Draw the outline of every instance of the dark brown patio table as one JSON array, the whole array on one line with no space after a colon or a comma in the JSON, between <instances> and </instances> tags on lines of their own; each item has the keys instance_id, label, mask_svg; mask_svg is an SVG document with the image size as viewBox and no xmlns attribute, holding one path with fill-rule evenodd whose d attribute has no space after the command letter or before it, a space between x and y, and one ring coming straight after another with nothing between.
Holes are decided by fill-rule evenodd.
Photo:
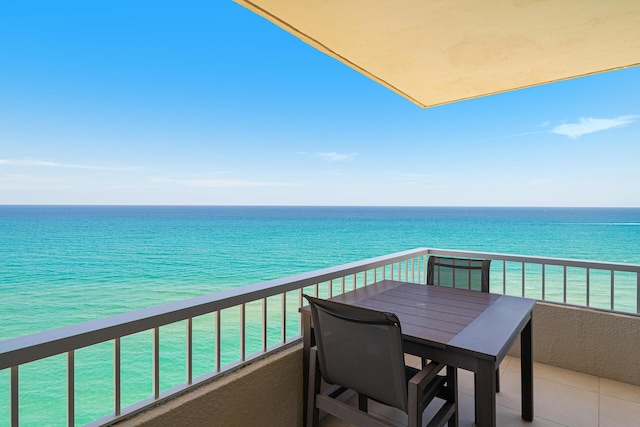
<instances>
[{"instance_id":1,"label":"dark brown patio table","mask_svg":"<svg viewBox=\"0 0 640 427\"><path fill-rule=\"evenodd\" d=\"M332 298L336 301L396 314L401 322L405 352L471 371L476 374L475 397L475 414L477 427L496 427L496 369L520 334L521 344L521 373L522 419L533 421L532 311L536 300L525 298L487 293L464 289L419 284L388 280L384 280ZM303 367L305 402L308 380L309 349L315 344L309 307L301 308L303 327L304 358Z\"/></svg>"}]
</instances>

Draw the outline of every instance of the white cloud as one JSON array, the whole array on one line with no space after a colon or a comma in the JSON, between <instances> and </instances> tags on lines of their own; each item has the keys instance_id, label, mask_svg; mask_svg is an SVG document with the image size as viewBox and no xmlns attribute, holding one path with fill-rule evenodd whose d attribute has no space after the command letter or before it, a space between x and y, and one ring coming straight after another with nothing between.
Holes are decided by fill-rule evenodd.
<instances>
[{"instance_id":1,"label":"white cloud","mask_svg":"<svg viewBox=\"0 0 640 427\"><path fill-rule=\"evenodd\" d=\"M640 118L640 116L634 115L626 115L609 119L587 118L582 118L576 123L567 123L556 126L552 128L551 132L557 134L566 136L570 138L575 139L583 135L624 126L632 123Z\"/></svg>"},{"instance_id":2,"label":"white cloud","mask_svg":"<svg viewBox=\"0 0 640 427\"><path fill-rule=\"evenodd\" d=\"M529 131L531 132L526 132L514 134L512 134L501 137L495 138L498 139L506 139L515 138L519 137L524 136L535 134L546 133L543 131Z\"/></svg>"},{"instance_id":3,"label":"white cloud","mask_svg":"<svg viewBox=\"0 0 640 427\"><path fill-rule=\"evenodd\" d=\"M132 168L121 168L107 167L91 165L69 164L48 161L29 159L20 160L16 159L0 159L0 165L16 166L39 167L70 169L80 169L103 170L132 170Z\"/></svg>"},{"instance_id":4,"label":"white cloud","mask_svg":"<svg viewBox=\"0 0 640 427\"><path fill-rule=\"evenodd\" d=\"M317 152L313 156L319 158L328 162L333 162L344 161L357 156L357 153L348 153L326 152Z\"/></svg>"}]
</instances>

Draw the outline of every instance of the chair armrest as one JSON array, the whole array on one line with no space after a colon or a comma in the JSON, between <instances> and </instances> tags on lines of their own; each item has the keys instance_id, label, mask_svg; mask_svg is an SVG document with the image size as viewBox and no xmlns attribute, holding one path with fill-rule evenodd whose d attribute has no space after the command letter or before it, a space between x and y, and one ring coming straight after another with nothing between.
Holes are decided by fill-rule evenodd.
<instances>
[{"instance_id":1,"label":"chair armrest","mask_svg":"<svg viewBox=\"0 0 640 427\"><path fill-rule=\"evenodd\" d=\"M409 381L410 386L417 386L418 389L423 389L435 379L437 375L445 366L444 364L431 361L420 371L412 377Z\"/></svg>"}]
</instances>

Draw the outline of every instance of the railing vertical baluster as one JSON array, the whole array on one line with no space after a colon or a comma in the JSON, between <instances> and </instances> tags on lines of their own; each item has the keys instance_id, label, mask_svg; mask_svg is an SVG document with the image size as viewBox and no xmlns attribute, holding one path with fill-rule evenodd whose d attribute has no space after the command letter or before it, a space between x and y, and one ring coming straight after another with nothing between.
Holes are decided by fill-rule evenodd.
<instances>
[{"instance_id":1,"label":"railing vertical baluster","mask_svg":"<svg viewBox=\"0 0 640 427\"><path fill-rule=\"evenodd\" d=\"M154 399L159 399L160 391L160 328L156 326L153 330L153 389Z\"/></svg>"},{"instance_id":2,"label":"railing vertical baluster","mask_svg":"<svg viewBox=\"0 0 640 427\"><path fill-rule=\"evenodd\" d=\"M394 265L392 262L390 265L390 280L393 280L394 266Z\"/></svg>"},{"instance_id":3,"label":"railing vertical baluster","mask_svg":"<svg viewBox=\"0 0 640 427\"><path fill-rule=\"evenodd\" d=\"M282 293L282 297L281 301L282 307L282 342L286 344L286 296L286 292Z\"/></svg>"},{"instance_id":4,"label":"railing vertical baluster","mask_svg":"<svg viewBox=\"0 0 640 427\"><path fill-rule=\"evenodd\" d=\"M382 268L382 280L385 280L386 278L386 265L383 265Z\"/></svg>"},{"instance_id":5,"label":"railing vertical baluster","mask_svg":"<svg viewBox=\"0 0 640 427\"><path fill-rule=\"evenodd\" d=\"M363 274L363 280L364 286L367 286L367 270L365 270Z\"/></svg>"},{"instance_id":6,"label":"railing vertical baluster","mask_svg":"<svg viewBox=\"0 0 640 427\"><path fill-rule=\"evenodd\" d=\"M639 315L640 313L640 272L637 272L636 275L637 286L636 289L636 295L637 303L636 301L637 306L636 307L636 311Z\"/></svg>"},{"instance_id":7,"label":"railing vertical baluster","mask_svg":"<svg viewBox=\"0 0 640 427\"><path fill-rule=\"evenodd\" d=\"M525 278L526 274L525 272L526 266L525 262L522 262L522 287L521 294L522 292L522 297L525 297Z\"/></svg>"},{"instance_id":8,"label":"railing vertical baluster","mask_svg":"<svg viewBox=\"0 0 640 427\"><path fill-rule=\"evenodd\" d=\"M298 331L300 336L304 335L303 334L303 330L302 313L299 313L299 319L298 324L299 326ZM299 308L303 306L303 288L299 288L299 293L298 291L299 297L299 302L298 306ZM266 353L266 348L264 350Z\"/></svg>"},{"instance_id":9,"label":"railing vertical baluster","mask_svg":"<svg viewBox=\"0 0 640 427\"><path fill-rule=\"evenodd\" d=\"M215 372L221 372L221 311L219 310L215 312L215 345Z\"/></svg>"},{"instance_id":10,"label":"railing vertical baluster","mask_svg":"<svg viewBox=\"0 0 640 427\"><path fill-rule=\"evenodd\" d=\"M114 396L114 412L117 417L121 414L121 338L119 337L114 340L113 354L114 362L114 369L113 373L114 377L114 388L113 392Z\"/></svg>"},{"instance_id":11,"label":"railing vertical baluster","mask_svg":"<svg viewBox=\"0 0 640 427\"><path fill-rule=\"evenodd\" d=\"M471 289L472 277L471 271L472 272L471 268L469 268L468 273L468 289ZM469 267L471 267L471 257L470 259L469 257L468 262Z\"/></svg>"},{"instance_id":12,"label":"railing vertical baluster","mask_svg":"<svg viewBox=\"0 0 640 427\"><path fill-rule=\"evenodd\" d=\"M545 300L546 288L545 290L546 278L546 274L545 272L546 268L546 264L542 264L542 300Z\"/></svg>"},{"instance_id":13,"label":"railing vertical baluster","mask_svg":"<svg viewBox=\"0 0 640 427\"><path fill-rule=\"evenodd\" d=\"M373 269L373 283L376 283L377 281L377 270L378 268L377 267Z\"/></svg>"},{"instance_id":14,"label":"railing vertical baluster","mask_svg":"<svg viewBox=\"0 0 640 427\"><path fill-rule=\"evenodd\" d=\"M563 266L563 303L566 303L567 297L567 265Z\"/></svg>"},{"instance_id":15,"label":"railing vertical baluster","mask_svg":"<svg viewBox=\"0 0 640 427\"><path fill-rule=\"evenodd\" d=\"M357 278L355 272L352 276L353 287L354 291L357 287Z\"/></svg>"},{"instance_id":16,"label":"railing vertical baluster","mask_svg":"<svg viewBox=\"0 0 640 427\"><path fill-rule=\"evenodd\" d=\"M341 279L341 285L340 283L341 289L341 293L345 293L345 276L342 276Z\"/></svg>"},{"instance_id":17,"label":"railing vertical baluster","mask_svg":"<svg viewBox=\"0 0 640 427\"><path fill-rule=\"evenodd\" d=\"M331 298L333 297L333 281L331 278L328 282L328 297Z\"/></svg>"},{"instance_id":18,"label":"railing vertical baluster","mask_svg":"<svg viewBox=\"0 0 640 427\"><path fill-rule=\"evenodd\" d=\"M456 287L456 268L452 269L452 287ZM456 263L456 258L453 258L453 264L455 267Z\"/></svg>"},{"instance_id":19,"label":"railing vertical baluster","mask_svg":"<svg viewBox=\"0 0 640 427\"><path fill-rule=\"evenodd\" d=\"M590 269L588 266L586 269L586 306L589 307L590 307Z\"/></svg>"},{"instance_id":20,"label":"railing vertical baluster","mask_svg":"<svg viewBox=\"0 0 640 427\"><path fill-rule=\"evenodd\" d=\"M74 350L70 350L72 351L67 352L67 426L72 427L75 425L75 386L74 382L75 378L75 355Z\"/></svg>"},{"instance_id":21,"label":"railing vertical baluster","mask_svg":"<svg viewBox=\"0 0 640 427\"><path fill-rule=\"evenodd\" d=\"M245 361L246 357L246 350L245 346L246 340L246 335L245 331L246 323L245 319L246 313L246 303L242 303L240 306L240 353L241 361Z\"/></svg>"},{"instance_id":22,"label":"railing vertical baluster","mask_svg":"<svg viewBox=\"0 0 640 427\"><path fill-rule=\"evenodd\" d=\"M506 273L507 271L506 260L503 260L503 294L506 295Z\"/></svg>"},{"instance_id":23,"label":"railing vertical baluster","mask_svg":"<svg viewBox=\"0 0 640 427\"><path fill-rule=\"evenodd\" d=\"M405 269L405 281L408 281L408 265L409 261L408 259L404 261Z\"/></svg>"},{"instance_id":24,"label":"railing vertical baluster","mask_svg":"<svg viewBox=\"0 0 640 427\"><path fill-rule=\"evenodd\" d=\"M610 306L611 310L614 310L615 289L614 281L615 273L613 269L611 271L611 291Z\"/></svg>"},{"instance_id":25,"label":"railing vertical baluster","mask_svg":"<svg viewBox=\"0 0 640 427\"><path fill-rule=\"evenodd\" d=\"M415 283L415 264L416 258L412 258L411 262L412 268L412 277L411 281Z\"/></svg>"},{"instance_id":26,"label":"railing vertical baluster","mask_svg":"<svg viewBox=\"0 0 640 427\"><path fill-rule=\"evenodd\" d=\"M186 322L186 378L187 384L191 385L193 382L193 318L188 318Z\"/></svg>"},{"instance_id":27,"label":"railing vertical baluster","mask_svg":"<svg viewBox=\"0 0 640 427\"><path fill-rule=\"evenodd\" d=\"M267 333L268 329L267 314L267 299L263 297L262 302L262 351L266 353L267 345ZM300 306L302 306L302 289L300 289ZM302 333L302 330L299 331Z\"/></svg>"},{"instance_id":28,"label":"railing vertical baluster","mask_svg":"<svg viewBox=\"0 0 640 427\"><path fill-rule=\"evenodd\" d=\"M11 427L19 427L19 366L13 366L10 370L10 398L11 410L10 408L11 416Z\"/></svg>"},{"instance_id":29,"label":"railing vertical baluster","mask_svg":"<svg viewBox=\"0 0 640 427\"><path fill-rule=\"evenodd\" d=\"M423 278L425 285L427 282L427 255L425 255L423 261L423 272L424 278Z\"/></svg>"},{"instance_id":30,"label":"railing vertical baluster","mask_svg":"<svg viewBox=\"0 0 640 427\"><path fill-rule=\"evenodd\" d=\"M319 285L316 283L314 286L314 296L317 298L319 295Z\"/></svg>"}]
</instances>

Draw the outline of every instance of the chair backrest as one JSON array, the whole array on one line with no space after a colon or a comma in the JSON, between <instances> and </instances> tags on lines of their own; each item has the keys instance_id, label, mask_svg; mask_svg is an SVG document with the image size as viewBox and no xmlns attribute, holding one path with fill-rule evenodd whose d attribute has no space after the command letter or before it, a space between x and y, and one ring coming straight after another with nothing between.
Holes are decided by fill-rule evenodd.
<instances>
[{"instance_id":1,"label":"chair backrest","mask_svg":"<svg viewBox=\"0 0 640 427\"><path fill-rule=\"evenodd\" d=\"M490 260L466 258L459 258L436 256L429 256L427 270L427 285L439 285L478 290L484 292L489 292L489 284Z\"/></svg>"},{"instance_id":2,"label":"chair backrest","mask_svg":"<svg viewBox=\"0 0 640 427\"><path fill-rule=\"evenodd\" d=\"M388 405L407 411L407 380L405 372L404 356L400 323L395 314L366 309L345 304L315 298L304 295L310 304L321 375L326 382L343 386Z\"/></svg>"}]
</instances>

